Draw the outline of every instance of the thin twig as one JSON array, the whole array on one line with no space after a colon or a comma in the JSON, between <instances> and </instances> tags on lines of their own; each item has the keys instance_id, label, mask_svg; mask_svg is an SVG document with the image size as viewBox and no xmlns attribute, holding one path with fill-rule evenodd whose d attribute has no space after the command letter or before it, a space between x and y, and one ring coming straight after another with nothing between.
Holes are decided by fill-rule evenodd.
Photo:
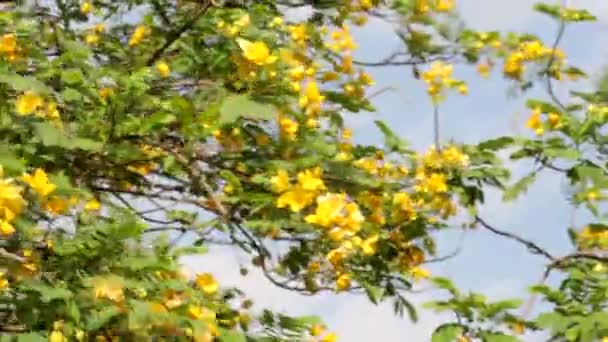
<instances>
[{"instance_id":1,"label":"thin twig","mask_svg":"<svg viewBox=\"0 0 608 342\"><path fill-rule=\"evenodd\" d=\"M191 29L201 16L205 14L212 4L212 1L207 0L193 16L193 17L178 29L170 33L169 34L164 44L156 50L148 60L146 64L148 66L153 65L172 44L176 41L181 38L182 34Z\"/></svg>"},{"instance_id":2,"label":"thin twig","mask_svg":"<svg viewBox=\"0 0 608 342\"><path fill-rule=\"evenodd\" d=\"M525 239L515 234L497 229L486 222L479 216L475 216L475 222L480 224L481 226L495 234L505 237L518 242L524 245L534 254L541 255L545 257L551 261L555 261L558 259L544 249L539 246L535 243L531 241Z\"/></svg>"}]
</instances>

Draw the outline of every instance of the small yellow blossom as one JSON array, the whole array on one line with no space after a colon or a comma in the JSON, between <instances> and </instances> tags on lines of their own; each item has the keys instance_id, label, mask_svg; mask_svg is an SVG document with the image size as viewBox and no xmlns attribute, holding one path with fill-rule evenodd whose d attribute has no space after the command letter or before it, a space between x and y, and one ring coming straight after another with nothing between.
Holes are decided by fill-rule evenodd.
<instances>
[{"instance_id":1,"label":"small yellow blossom","mask_svg":"<svg viewBox=\"0 0 608 342\"><path fill-rule=\"evenodd\" d=\"M135 46L141 43L145 37L149 34L149 29L147 26L143 25L138 25L131 36L128 42L129 46Z\"/></svg>"},{"instance_id":2,"label":"small yellow blossom","mask_svg":"<svg viewBox=\"0 0 608 342\"><path fill-rule=\"evenodd\" d=\"M315 200L315 192L313 191L307 190L298 185L284 192L277 200L277 208L283 208L288 207L294 212L299 212Z\"/></svg>"},{"instance_id":3,"label":"small yellow blossom","mask_svg":"<svg viewBox=\"0 0 608 342\"><path fill-rule=\"evenodd\" d=\"M351 285L351 279L349 275L347 274L341 274L336 280L336 287L338 291L344 291L349 289Z\"/></svg>"},{"instance_id":4,"label":"small yellow blossom","mask_svg":"<svg viewBox=\"0 0 608 342\"><path fill-rule=\"evenodd\" d=\"M60 331L55 330L54 332L53 330L49 336L49 342L62 342L66 341L66 340L62 332Z\"/></svg>"},{"instance_id":5,"label":"small yellow blossom","mask_svg":"<svg viewBox=\"0 0 608 342\"><path fill-rule=\"evenodd\" d=\"M35 170L34 175L26 174L23 175L23 180L37 193L41 196L47 196L56 189L56 185L52 184L49 180L47 175L44 170L39 168Z\"/></svg>"},{"instance_id":6,"label":"small yellow blossom","mask_svg":"<svg viewBox=\"0 0 608 342\"><path fill-rule=\"evenodd\" d=\"M43 106L43 98L31 91L28 91L23 94L17 98L16 103L16 110L19 115L28 115L34 113L38 108Z\"/></svg>"},{"instance_id":7,"label":"small yellow blossom","mask_svg":"<svg viewBox=\"0 0 608 342\"><path fill-rule=\"evenodd\" d=\"M540 109L535 109L529 118L526 123L526 126L534 131L534 133L538 136L542 135L544 132L544 128L541 119L541 113Z\"/></svg>"},{"instance_id":8,"label":"small yellow blossom","mask_svg":"<svg viewBox=\"0 0 608 342\"><path fill-rule=\"evenodd\" d=\"M158 73L163 77L167 77L170 75L171 71L169 65L165 62L159 62L156 66Z\"/></svg>"},{"instance_id":9,"label":"small yellow blossom","mask_svg":"<svg viewBox=\"0 0 608 342\"><path fill-rule=\"evenodd\" d=\"M95 198L93 198L85 203L84 209L87 211L97 211L101 208L101 204L100 201Z\"/></svg>"},{"instance_id":10,"label":"small yellow blossom","mask_svg":"<svg viewBox=\"0 0 608 342\"><path fill-rule=\"evenodd\" d=\"M316 191L326 189L323 181L321 178L321 167L317 167L312 169L306 170L299 172L297 176L298 180L298 184L305 190L310 191Z\"/></svg>"},{"instance_id":11,"label":"small yellow blossom","mask_svg":"<svg viewBox=\"0 0 608 342\"><path fill-rule=\"evenodd\" d=\"M271 55L268 47L265 43L261 41L253 42L240 38L236 40L242 51L245 58L251 62L261 66L262 65L267 65L273 63L279 58Z\"/></svg>"},{"instance_id":12,"label":"small yellow blossom","mask_svg":"<svg viewBox=\"0 0 608 342\"><path fill-rule=\"evenodd\" d=\"M80 6L80 10L82 14L89 14L93 9L93 7L91 3L87 1L84 1Z\"/></svg>"},{"instance_id":13,"label":"small yellow blossom","mask_svg":"<svg viewBox=\"0 0 608 342\"><path fill-rule=\"evenodd\" d=\"M218 291L219 287L219 286L212 274L208 273L205 273L197 275L196 279L196 283L199 288L206 294L210 295L214 294Z\"/></svg>"},{"instance_id":14,"label":"small yellow blossom","mask_svg":"<svg viewBox=\"0 0 608 342\"><path fill-rule=\"evenodd\" d=\"M85 35L85 43L93 46L98 44L100 39L100 36L97 34L93 33L89 33Z\"/></svg>"},{"instance_id":15,"label":"small yellow blossom","mask_svg":"<svg viewBox=\"0 0 608 342\"><path fill-rule=\"evenodd\" d=\"M428 278L431 276L431 273L426 269L419 267L415 267L410 270L410 273L415 280L427 279Z\"/></svg>"},{"instance_id":16,"label":"small yellow blossom","mask_svg":"<svg viewBox=\"0 0 608 342\"><path fill-rule=\"evenodd\" d=\"M100 277L96 278L93 282L93 288L95 297L99 299L106 298L118 303L124 301L124 293L123 291L124 283L122 279L116 276L111 275L106 277Z\"/></svg>"},{"instance_id":17,"label":"small yellow blossom","mask_svg":"<svg viewBox=\"0 0 608 342\"><path fill-rule=\"evenodd\" d=\"M273 186L275 191L280 193L286 191L289 187L290 186L289 177L288 173L284 170L278 170L276 175L272 177L270 181Z\"/></svg>"},{"instance_id":18,"label":"small yellow blossom","mask_svg":"<svg viewBox=\"0 0 608 342\"><path fill-rule=\"evenodd\" d=\"M0 221L0 235L5 236L5 237L8 236L12 235L15 231L15 229L12 224L6 221Z\"/></svg>"},{"instance_id":19,"label":"small yellow blossom","mask_svg":"<svg viewBox=\"0 0 608 342\"><path fill-rule=\"evenodd\" d=\"M337 335L334 333L329 333L323 337L320 341L321 342L336 342L337 340Z\"/></svg>"}]
</instances>

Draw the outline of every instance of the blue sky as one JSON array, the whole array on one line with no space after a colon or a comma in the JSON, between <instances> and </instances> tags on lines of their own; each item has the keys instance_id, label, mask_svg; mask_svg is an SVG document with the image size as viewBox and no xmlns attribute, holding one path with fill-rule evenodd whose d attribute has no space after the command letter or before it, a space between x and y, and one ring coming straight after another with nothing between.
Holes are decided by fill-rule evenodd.
<instances>
[{"instance_id":1,"label":"blue sky","mask_svg":"<svg viewBox=\"0 0 608 342\"><path fill-rule=\"evenodd\" d=\"M394 317L390 304L375 306L362 296L327 294L314 297L305 297L275 288L253 271L247 278L239 276L237 264L249 265L249 258L231 250L217 248L207 256L187 259L186 264L192 271L213 271L223 285L238 285L254 299L258 308L266 307L292 314L320 314L331 329L337 332L343 342L365 342L373 339L384 341L429 341L432 329L445 320L446 316L422 311L420 323L412 324L405 318ZM484 292L492 298L506 298L524 293L526 287L539 280L543 269L543 260L526 252L522 246L480 230L468 231L462 240L462 253L446 262L429 266L434 274L451 277L461 288ZM471 143L500 135L529 134L524 127L527 114L524 97L507 96L508 83L496 74L488 80L480 80L472 68L455 68L455 77L469 81L470 96L451 95L441 107L442 138ZM490 193L487 203L482 209L482 216L497 227L517 233L546 247L556 254L568 252L566 228L571 221L571 210L563 195L564 182L558 175L549 173L533 186L525 197L514 203L504 204L497 193ZM352 116L347 120L355 130L355 139L362 143L379 144L382 140L372 121L381 118L416 148L425 149L432 143L432 108L421 83L413 79L407 67L369 68L376 80L378 89L389 85L397 89L374 98L378 113ZM531 10L533 2L528 0L459 0L458 5L467 24L479 30L525 31L537 34L547 42L552 41L556 30L556 24ZM607 58L608 48L604 41L608 32L608 2L601 0L571 0L569 6L588 8L601 19L598 23L569 26L562 44L570 62L595 76L601 71ZM387 24L375 21L355 35L360 45L357 59L371 61L381 59L398 47L399 42ZM440 251L450 252L460 244L462 231L455 230L438 236ZM410 295L412 302L421 303L433 298L434 292ZM530 164L513 164L515 176L530 170ZM557 84L556 89L559 96L567 96L567 85ZM576 212L577 225L584 223L585 212ZM546 97L542 91L535 90L527 96ZM582 81L576 87L588 87L592 82ZM537 341L530 336L527 341Z\"/></svg>"}]
</instances>

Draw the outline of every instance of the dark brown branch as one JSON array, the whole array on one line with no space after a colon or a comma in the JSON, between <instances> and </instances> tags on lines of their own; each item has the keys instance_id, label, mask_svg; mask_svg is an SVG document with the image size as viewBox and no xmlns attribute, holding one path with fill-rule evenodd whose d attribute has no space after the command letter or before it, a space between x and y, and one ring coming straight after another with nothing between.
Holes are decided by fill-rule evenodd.
<instances>
[{"instance_id":1,"label":"dark brown branch","mask_svg":"<svg viewBox=\"0 0 608 342\"><path fill-rule=\"evenodd\" d=\"M497 229L484 221L481 217L475 215L475 223L479 223L482 227L496 234L510 239L522 244L528 248L532 253L543 256L552 261L556 261L558 259L544 249L539 246L535 243L531 241L525 239L515 234Z\"/></svg>"}]
</instances>

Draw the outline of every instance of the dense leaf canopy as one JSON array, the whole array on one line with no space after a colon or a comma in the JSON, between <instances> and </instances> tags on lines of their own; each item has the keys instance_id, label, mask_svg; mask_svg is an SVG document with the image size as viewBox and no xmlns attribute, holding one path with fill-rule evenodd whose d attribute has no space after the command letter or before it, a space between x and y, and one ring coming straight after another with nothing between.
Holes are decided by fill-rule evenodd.
<instances>
[{"instance_id":1,"label":"dense leaf canopy","mask_svg":"<svg viewBox=\"0 0 608 342\"><path fill-rule=\"evenodd\" d=\"M445 300L428 303L427 308L455 313L455 322L437 327L432 342L519 341L521 334L531 330L552 341L608 341L608 231L605 201L608 197L608 98L604 84L594 93L573 92L566 100L556 97L552 83L587 77L583 70L568 64L566 52L558 48L567 26L596 19L588 10L538 3L533 9L554 18L557 35L548 43L531 34L473 31L461 22L454 0L155 0L93 1L57 0L4 5L0 20L0 331L6 341L335 341L338 337L316 317L292 317L255 308L242 290L222 287L210 272L192 275L180 267L180 256L205 253L212 244L227 245L250 254L254 267L274 286L312 296L323 291L363 293L373 303L392 301L395 312L416 321L418 308L410 303L416 283L427 280L448 294ZM520 300L489 301L481 294L460 292L449 279L431 276L424 263L443 260L436 255L435 233L448 229L484 229L520 244L548 264L542 282L531 287L532 295L546 304L546 311L532 318ZM470 145L442 141L439 128L439 108L447 96L467 96L467 81L454 75L453 64L470 65L483 77L499 73L525 97L529 88L537 85L546 90L544 98L527 99L529 132L522 136L504 136ZM548 172L559 173L573 185L567 196L573 206L586 206L596 219L581 227L562 226L572 243L572 253L558 256L532 241L496 227L477 211L489 189L498 189L506 202L524 195L529 186ZM356 144L344 119L350 115L371 115L374 80L365 68L402 64L424 86L435 109L435 144L420 153L382 121L375 122L385 141L377 145ZM370 16L392 23L403 48L378 62L360 62L352 57L358 45L351 34L351 26L365 26ZM511 179L506 160L534 161L535 169L520 179ZM551 288L544 280L557 272L562 282ZM295 8L307 13L302 20L286 14ZM466 222L461 228L452 224L455 217ZM187 235L193 243L179 243Z\"/></svg>"}]
</instances>

